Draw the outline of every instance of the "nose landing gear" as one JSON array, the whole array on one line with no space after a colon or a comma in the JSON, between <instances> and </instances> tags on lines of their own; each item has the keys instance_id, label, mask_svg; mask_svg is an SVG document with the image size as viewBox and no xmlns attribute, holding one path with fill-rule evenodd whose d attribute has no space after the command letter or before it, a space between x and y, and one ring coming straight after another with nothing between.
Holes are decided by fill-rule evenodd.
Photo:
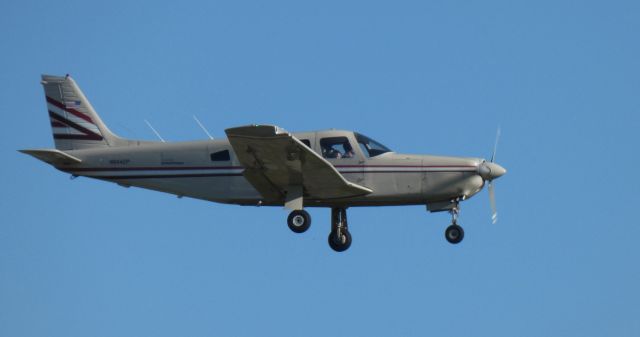
<instances>
[{"instance_id":1,"label":"nose landing gear","mask_svg":"<svg viewBox=\"0 0 640 337\"><path fill-rule=\"evenodd\" d=\"M452 244L457 244L461 242L464 237L464 231L462 227L457 224L457 220L459 212L459 210L457 203L450 211L452 218L452 223L445 231L445 237L448 242Z\"/></svg>"},{"instance_id":2,"label":"nose landing gear","mask_svg":"<svg viewBox=\"0 0 640 337\"><path fill-rule=\"evenodd\" d=\"M445 237L448 242L452 244L456 244L462 241L464 237L464 231L462 227L456 224L451 224L445 231Z\"/></svg>"}]
</instances>

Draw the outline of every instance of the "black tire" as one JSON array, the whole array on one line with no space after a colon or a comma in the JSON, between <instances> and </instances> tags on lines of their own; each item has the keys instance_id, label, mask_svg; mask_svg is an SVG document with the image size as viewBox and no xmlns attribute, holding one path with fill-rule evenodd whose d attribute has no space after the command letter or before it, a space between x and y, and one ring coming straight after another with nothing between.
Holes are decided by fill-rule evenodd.
<instances>
[{"instance_id":1,"label":"black tire","mask_svg":"<svg viewBox=\"0 0 640 337\"><path fill-rule=\"evenodd\" d=\"M448 242L452 244L457 244L461 242L463 240L464 236L464 231L462 227L456 224L455 224L448 226L445 232L445 237Z\"/></svg>"},{"instance_id":2,"label":"black tire","mask_svg":"<svg viewBox=\"0 0 640 337\"><path fill-rule=\"evenodd\" d=\"M333 250L337 252L341 252L345 251L350 247L352 242L352 238L350 232L348 231L344 231L344 235L342 236L342 240L340 241L337 240L336 234L333 230L329 235L328 240L329 245Z\"/></svg>"},{"instance_id":3,"label":"black tire","mask_svg":"<svg viewBox=\"0 0 640 337\"><path fill-rule=\"evenodd\" d=\"M289 215L287 221L288 226L293 232L298 233L302 233L308 230L311 224L311 218L308 212L304 210L293 210Z\"/></svg>"}]
</instances>

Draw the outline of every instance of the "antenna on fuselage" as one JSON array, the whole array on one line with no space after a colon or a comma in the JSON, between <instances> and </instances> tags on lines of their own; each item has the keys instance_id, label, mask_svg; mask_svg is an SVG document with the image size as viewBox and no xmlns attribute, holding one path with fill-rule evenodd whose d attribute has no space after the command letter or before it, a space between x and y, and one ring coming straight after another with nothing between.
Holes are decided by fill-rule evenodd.
<instances>
[{"instance_id":1,"label":"antenna on fuselage","mask_svg":"<svg viewBox=\"0 0 640 337\"><path fill-rule=\"evenodd\" d=\"M198 119L194 114L193 117L196 122L209 138L211 140L213 140L214 139L208 131L204 126Z\"/></svg>"},{"instance_id":2,"label":"antenna on fuselage","mask_svg":"<svg viewBox=\"0 0 640 337\"><path fill-rule=\"evenodd\" d=\"M161 141L162 142L164 143L165 141L153 126L145 119L144 121L148 126Z\"/></svg>"}]
</instances>

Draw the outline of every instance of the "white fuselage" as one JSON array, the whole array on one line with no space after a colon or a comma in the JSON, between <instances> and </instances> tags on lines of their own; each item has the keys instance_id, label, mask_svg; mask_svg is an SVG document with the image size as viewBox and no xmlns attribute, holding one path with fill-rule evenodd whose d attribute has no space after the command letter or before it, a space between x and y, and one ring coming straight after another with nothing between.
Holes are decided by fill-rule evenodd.
<instances>
[{"instance_id":1,"label":"white fuselage","mask_svg":"<svg viewBox=\"0 0 640 337\"><path fill-rule=\"evenodd\" d=\"M168 143L144 142L128 146L67 151L67 153L82 159L82 163L58 168L71 174L112 181L125 186L134 186L189 197L217 202L247 205L282 205L284 200L265 200L243 176L243 170L227 139L202 141ZM333 200L304 199L305 206L364 206L424 204L448 200L458 197L468 198L478 192L484 184L477 172L481 159L419 155L407 155L388 152L369 158L360 147L354 146L351 158L326 158L347 180L369 188L374 192L364 196ZM295 137L308 144L317 153L321 153L320 140L330 137L347 137L352 144L357 144L353 132L331 130L315 132L293 133ZM215 158L213 154L229 150L229 158Z\"/></svg>"}]
</instances>

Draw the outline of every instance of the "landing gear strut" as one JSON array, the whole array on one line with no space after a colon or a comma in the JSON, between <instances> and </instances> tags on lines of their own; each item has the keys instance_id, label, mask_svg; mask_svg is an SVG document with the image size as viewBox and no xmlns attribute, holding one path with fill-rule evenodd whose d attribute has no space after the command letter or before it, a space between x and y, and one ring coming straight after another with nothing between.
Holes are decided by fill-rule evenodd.
<instances>
[{"instance_id":1,"label":"landing gear strut","mask_svg":"<svg viewBox=\"0 0 640 337\"><path fill-rule=\"evenodd\" d=\"M332 208L331 221L331 233L329 234L328 241L329 245L334 251L338 252L342 252L346 250L350 247L352 240L351 234L348 230L347 216L345 208L339 208L335 207L337 208Z\"/></svg>"},{"instance_id":2,"label":"landing gear strut","mask_svg":"<svg viewBox=\"0 0 640 337\"><path fill-rule=\"evenodd\" d=\"M450 212L452 216L452 223L445 231L445 237L448 242L452 244L458 244L463 240L464 236L464 231L462 227L457 224L457 220L459 212L459 210L457 203L451 210Z\"/></svg>"}]
</instances>

